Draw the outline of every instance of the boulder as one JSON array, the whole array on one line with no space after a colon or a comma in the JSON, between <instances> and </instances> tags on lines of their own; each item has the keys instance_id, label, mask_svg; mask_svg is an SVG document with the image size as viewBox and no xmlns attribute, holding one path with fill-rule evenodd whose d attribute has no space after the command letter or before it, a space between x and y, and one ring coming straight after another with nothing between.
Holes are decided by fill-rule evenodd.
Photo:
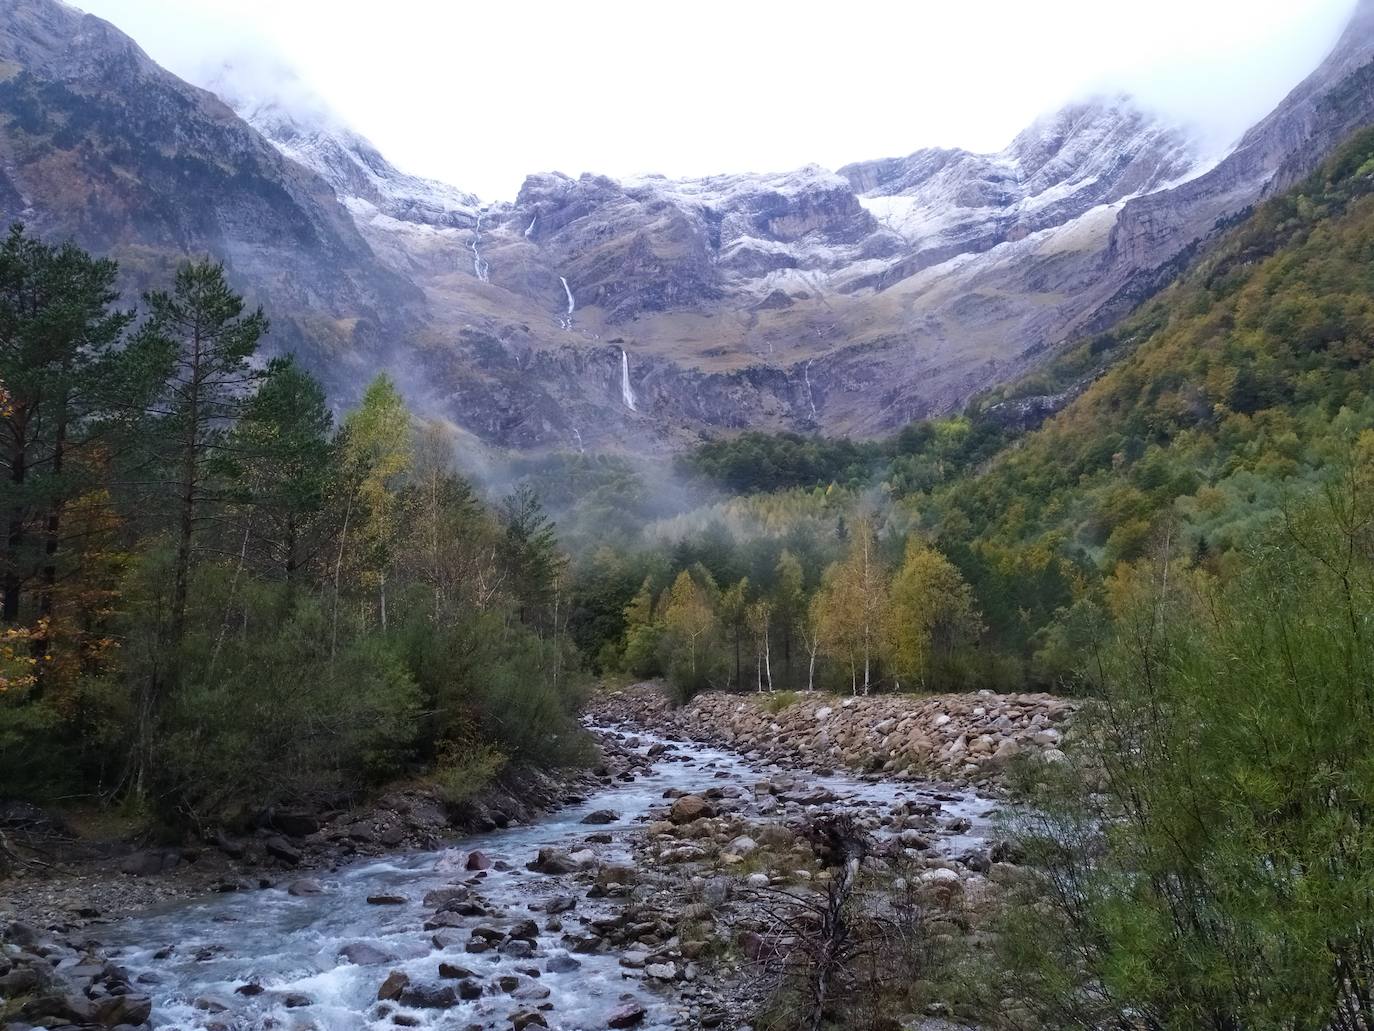
<instances>
[{"instance_id":1,"label":"boulder","mask_svg":"<svg viewBox=\"0 0 1374 1031\"><path fill-rule=\"evenodd\" d=\"M592 812L583 818L580 822L585 825L604 825L616 822L619 818L619 814L612 810L608 809L601 809Z\"/></svg>"},{"instance_id":2,"label":"boulder","mask_svg":"<svg viewBox=\"0 0 1374 1031\"><path fill-rule=\"evenodd\" d=\"M576 872L579 868L579 863L565 852L552 848L541 848L538 853L536 859L527 864L527 869L536 872L551 875L564 875Z\"/></svg>"},{"instance_id":3,"label":"boulder","mask_svg":"<svg viewBox=\"0 0 1374 1031\"><path fill-rule=\"evenodd\" d=\"M679 826L688 824L704 818L709 818L715 815L714 808L699 795L686 795L676 799L669 813L669 822Z\"/></svg>"},{"instance_id":4,"label":"boulder","mask_svg":"<svg viewBox=\"0 0 1374 1031\"><path fill-rule=\"evenodd\" d=\"M373 966L394 962L397 957L393 954L379 947L366 942L354 942L342 947L339 954L353 964L361 966Z\"/></svg>"},{"instance_id":5,"label":"boulder","mask_svg":"<svg viewBox=\"0 0 1374 1031\"><path fill-rule=\"evenodd\" d=\"M647 1015L645 1007L637 1003L628 1003L616 1009L608 1018L607 1025L609 1029L624 1029L636 1027L644 1021Z\"/></svg>"},{"instance_id":6,"label":"boulder","mask_svg":"<svg viewBox=\"0 0 1374 1031\"><path fill-rule=\"evenodd\" d=\"M403 990L409 985L409 976L403 972L392 970L377 991L377 999L383 1001L393 1001L399 998Z\"/></svg>"},{"instance_id":7,"label":"boulder","mask_svg":"<svg viewBox=\"0 0 1374 1031\"><path fill-rule=\"evenodd\" d=\"M302 859L302 853L288 842L282 836L271 836L265 840L264 847L270 855L286 865L293 866L298 865Z\"/></svg>"},{"instance_id":8,"label":"boulder","mask_svg":"<svg viewBox=\"0 0 1374 1031\"><path fill-rule=\"evenodd\" d=\"M419 1009L445 1009L457 1005L460 997L454 987L424 983L412 983L405 986L396 999L401 1005Z\"/></svg>"}]
</instances>

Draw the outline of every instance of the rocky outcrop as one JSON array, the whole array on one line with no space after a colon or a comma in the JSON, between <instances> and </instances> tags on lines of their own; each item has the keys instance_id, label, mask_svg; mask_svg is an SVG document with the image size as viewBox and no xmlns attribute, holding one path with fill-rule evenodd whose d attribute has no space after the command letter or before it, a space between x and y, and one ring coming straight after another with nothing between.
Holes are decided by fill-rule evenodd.
<instances>
[{"instance_id":1,"label":"rocky outcrop","mask_svg":"<svg viewBox=\"0 0 1374 1031\"><path fill-rule=\"evenodd\" d=\"M601 715L649 727L664 727L778 762L812 767L847 768L872 773L984 783L996 780L1011 760L1021 755L1051 762L1064 760L1063 750L1076 704L1071 700L1040 693L996 694L989 692L932 696L888 695L843 698L822 694L757 695L703 694L677 711L668 706L665 694L652 683L602 695L596 704Z\"/></svg>"},{"instance_id":2,"label":"rocky outcrop","mask_svg":"<svg viewBox=\"0 0 1374 1031\"><path fill-rule=\"evenodd\" d=\"M99 1028L129 1028L149 1026L153 1005L145 986L137 984L128 972L108 958L99 947L73 937L47 932L17 921L0 927L0 1019L6 1020L5 1027L22 1028L33 1026L79 1026Z\"/></svg>"}]
</instances>

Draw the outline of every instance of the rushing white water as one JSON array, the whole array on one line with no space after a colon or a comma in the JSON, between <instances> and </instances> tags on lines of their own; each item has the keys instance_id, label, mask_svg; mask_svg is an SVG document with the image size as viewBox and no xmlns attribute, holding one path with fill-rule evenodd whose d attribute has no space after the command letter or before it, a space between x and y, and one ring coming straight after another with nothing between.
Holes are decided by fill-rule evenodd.
<instances>
[{"instance_id":1,"label":"rushing white water","mask_svg":"<svg viewBox=\"0 0 1374 1031\"><path fill-rule=\"evenodd\" d=\"M564 289L567 300L566 314L560 321L560 325L566 330L570 330L573 325L573 317L575 309L575 302L573 294L565 277L560 276L560 281Z\"/></svg>"},{"instance_id":2,"label":"rushing white water","mask_svg":"<svg viewBox=\"0 0 1374 1031\"><path fill-rule=\"evenodd\" d=\"M482 221L485 214L485 209L479 209L470 246L473 257L473 265L474 273L481 282L489 282L489 266L487 262L481 255L479 249Z\"/></svg>"},{"instance_id":3,"label":"rushing white water","mask_svg":"<svg viewBox=\"0 0 1374 1031\"><path fill-rule=\"evenodd\" d=\"M529 238L534 230L537 220L537 215L535 215L524 232L524 237Z\"/></svg>"},{"instance_id":4,"label":"rushing white water","mask_svg":"<svg viewBox=\"0 0 1374 1031\"><path fill-rule=\"evenodd\" d=\"M491 988L496 977L515 976L522 988L549 989L550 1025L569 1031L603 1031L608 1016L628 996L647 1008L641 1031L659 1031L680 1026L672 996L626 974L616 950L576 955L576 970L549 969L549 960L566 955L558 932L541 931L536 955L523 960L494 951L471 955L463 949L470 927L438 936L421 928L430 910L420 900L430 890L466 883L496 912L471 919L471 925L503 928L530 916L544 924L543 910L554 895L573 892L577 908L563 918L566 929L582 934L584 921L619 912L624 900L590 898L575 880L529 873L524 866L542 846L571 850L592 847L601 863L624 862L645 813L664 804L664 791L720 787L749 800L758 781L789 776L789 771L746 760L736 753L688 743L661 757L651 771L630 783L617 783L548 818L459 842L456 849L372 859L319 877L323 895L295 897L278 887L172 902L106 928L101 938L154 1000L154 1024L164 1028L300 1029L348 1031L391 1026L376 998L378 986L392 969L406 972L413 983L443 985L437 970L441 961L469 967L489 989L479 998L442 1009L391 1008L415 1026L436 1031L463 1026L509 1027L510 1016L532 1002ZM930 805L945 819L966 817L972 826L934 838L936 851L952 857L986 842L994 803L967 792L946 792L933 785L808 773L801 775L808 789L827 789L848 812L877 816L904 800ZM371 965L349 961L341 951L360 942L376 948L386 959ZM460 871L467 849L481 849L496 865L479 875ZM606 808L621 814L612 824L591 828L580 822L588 813ZM630 744L643 754L662 738L640 732ZM404 897L405 904L376 906L365 900L378 894ZM612 843L588 846L587 835L592 830L611 834ZM250 983L263 989L253 996L236 990Z\"/></svg>"},{"instance_id":5,"label":"rushing white water","mask_svg":"<svg viewBox=\"0 0 1374 1031\"><path fill-rule=\"evenodd\" d=\"M623 403L632 411L637 411L636 398L630 382L628 359L626 351L622 348L622 366L621 389Z\"/></svg>"}]
</instances>

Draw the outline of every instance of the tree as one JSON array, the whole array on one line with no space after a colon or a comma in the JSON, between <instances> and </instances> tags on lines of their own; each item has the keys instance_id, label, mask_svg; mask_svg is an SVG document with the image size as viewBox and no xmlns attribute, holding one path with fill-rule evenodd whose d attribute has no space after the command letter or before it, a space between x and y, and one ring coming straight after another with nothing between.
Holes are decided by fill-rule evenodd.
<instances>
[{"instance_id":1,"label":"tree","mask_svg":"<svg viewBox=\"0 0 1374 1031\"><path fill-rule=\"evenodd\" d=\"M350 523L357 522L360 577L364 587L377 589L379 622L384 632L387 626L387 577L401 525L402 503L401 488L413 459L412 423L410 414L392 379L382 373L369 384L361 403L345 420L342 447L344 514L335 566L334 622L337 626L340 575L349 540Z\"/></svg>"},{"instance_id":2,"label":"tree","mask_svg":"<svg viewBox=\"0 0 1374 1031\"><path fill-rule=\"evenodd\" d=\"M708 685L715 672L718 658L713 652L713 638L717 630L716 615L710 602L708 590L695 580L685 569L678 576L667 594L663 609L664 632L661 645L665 660L663 664L680 696L688 698Z\"/></svg>"},{"instance_id":3,"label":"tree","mask_svg":"<svg viewBox=\"0 0 1374 1031\"><path fill-rule=\"evenodd\" d=\"M772 602L774 622L781 637L784 668L784 685L790 689L794 684L792 655L794 639L806 614L806 603L802 565L790 550L784 549L779 556L775 569L776 585L772 594Z\"/></svg>"},{"instance_id":4,"label":"tree","mask_svg":"<svg viewBox=\"0 0 1374 1031\"><path fill-rule=\"evenodd\" d=\"M521 620L528 625L542 626L548 618L548 610L565 563L558 550L557 534L552 520L548 517L534 489L526 483L501 501L500 516L505 528L503 555L511 576L510 589L515 599Z\"/></svg>"},{"instance_id":5,"label":"tree","mask_svg":"<svg viewBox=\"0 0 1374 1031\"><path fill-rule=\"evenodd\" d=\"M1359 468L1345 469L1327 488L1256 535L1223 583L1187 566L1165 545L1155 557L1117 568L1107 592L1115 623L1088 665L1100 701L1084 709L1076 726L1086 745L1049 770L1020 827L1031 876L1000 940L1014 996L1025 1000L1040 1026L1253 1029L1360 1029L1368 1026L1369 987L1374 981L1374 812L1374 769L1368 761L1368 723L1374 716L1374 640L1368 628L1374 601L1374 434L1368 433ZM1007 995L1008 980L998 976L996 999Z\"/></svg>"},{"instance_id":6,"label":"tree","mask_svg":"<svg viewBox=\"0 0 1374 1031\"><path fill-rule=\"evenodd\" d=\"M261 308L245 315L244 299L232 291L225 280L223 265L206 260L185 263L177 272L173 292L151 292L144 298L151 314L132 345L134 352L162 372L162 388L153 408L158 434L157 450L165 470L163 477L174 517L175 560L166 641L173 652L183 638L190 576L198 533L207 518L207 506L223 498L223 489L209 474L213 462L221 457L230 426L243 412L251 390L263 377L250 361L269 325Z\"/></svg>"},{"instance_id":7,"label":"tree","mask_svg":"<svg viewBox=\"0 0 1374 1031\"><path fill-rule=\"evenodd\" d=\"M102 420L121 399L111 387L123 379L120 367L130 360L118 347L134 314L116 309L116 263L94 259L71 243L56 248L26 235L21 225L14 225L0 248L0 379L6 398L0 414L0 468L4 481L6 532L0 580L0 618L11 628L26 620L20 602L26 586L37 578L36 629L30 641L40 678L47 663L62 549L75 539L64 536L63 513L76 498L96 488L100 479L88 460L101 438Z\"/></svg>"},{"instance_id":8,"label":"tree","mask_svg":"<svg viewBox=\"0 0 1374 1031\"><path fill-rule=\"evenodd\" d=\"M251 537L261 545L265 565L289 585L296 583L302 564L312 558L317 543L314 532L324 509L331 478L335 475L335 453L331 442L332 420L321 385L288 358L273 359L256 394L249 400L230 440L229 464L238 489L237 498L250 512L244 531L245 541Z\"/></svg>"},{"instance_id":9,"label":"tree","mask_svg":"<svg viewBox=\"0 0 1374 1031\"><path fill-rule=\"evenodd\" d=\"M723 624L728 630L734 654L733 682L737 689L742 687L742 645L747 623L749 581L746 576L737 581L722 594L720 605L720 617Z\"/></svg>"},{"instance_id":10,"label":"tree","mask_svg":"<svg viewBox=\"0 0 1374 1031\"><path fill-rule=\"evenodd\" d=\"M946 662L958 648L974 642L983 629L980 617L975 607L972 590L952 564L937 551L913 536L908 540L904 562L893 580L884 627L888 653L895 673L916 681L925 689L932 669L940 662Z\"/></svg>"},{"instance_id":11,"label":"tree","mask_svg":"<svg viewBox=\"0 0 1374 1031\"><path fill-rule=\"evenodd\" d=\"M844 560L829 567L823 579L818 610L820 636L826 651L850 666L852 693L859 694L859 669L862 668L862 691L866 696L872 689L875 660L879 659L883 639L882 630L887 591L885 574L877 561L871 521L865 518L855 521L849 552Z\"/></svg>"},{"instance_id":12,"label":"tree","mask_svg":"<svg viewBox=\"0 0 1374 1031\"><path fill-rule=\"evenodd\" d=\"M755 646L756 686L757 691L762 692L766 680L769 692L773 691L773 683L771 667L771 631L772 605L765 599L759 599L748 606L746 620L754 640Z\"/></svg>"},{"instance_id":13,"label":"tree","mask_svg":"<svg viewBox=\"0 0 1374 1031\"><path fill-rule=\"evenodd\" d=\"M660 620L655 618L652 579L646 576L641 587L624 610L624 663L626 670L638 676L651 676L658 671L658 655L663 628Z\"/></svg>"}]
</instances>

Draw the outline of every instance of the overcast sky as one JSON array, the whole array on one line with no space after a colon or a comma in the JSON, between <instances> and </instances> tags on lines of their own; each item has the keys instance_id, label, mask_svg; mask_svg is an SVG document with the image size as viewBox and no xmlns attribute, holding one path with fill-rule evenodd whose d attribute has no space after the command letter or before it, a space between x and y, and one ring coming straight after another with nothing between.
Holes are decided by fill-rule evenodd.
<instances>
[{"instance_id":1,"label":"overcast sky","mask_svg":"<svg viewBox=\"0 0 1374 1031\"><path fill-rule=\"evenodd\" d=\"M1354 0L922 0L856 3L743 0L545 2L526 0L78 0L78 6L114 21L170 70L203 85L221 62L247 54L287 64L341 116L405 170L439 178L493 200L512 199L526 173L546 170L687 176L718 172L782 170L813 162L833 168L854 160L904 154L927 144L996 151L1036 115L1081 95L1122 89L1173 118L1190 121L1215 144L1227 143L1274 106L1328 51L1354 5Z\"/></svg>"}]
</instances>

